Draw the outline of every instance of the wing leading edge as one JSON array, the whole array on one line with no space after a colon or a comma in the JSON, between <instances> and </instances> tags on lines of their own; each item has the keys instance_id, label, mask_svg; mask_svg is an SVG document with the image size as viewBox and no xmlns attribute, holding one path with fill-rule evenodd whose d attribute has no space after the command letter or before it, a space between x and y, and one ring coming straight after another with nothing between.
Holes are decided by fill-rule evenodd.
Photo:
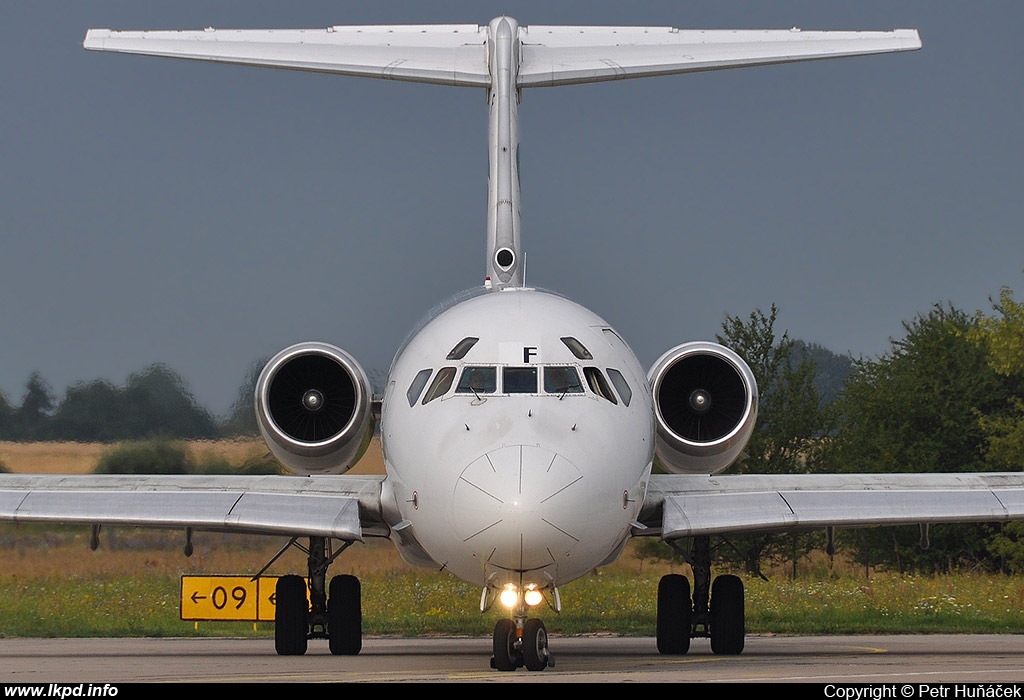
<instances>
[{"instance_id":1,"label":"wing leading edge","mask_svg":"<svg viewBox=\"0 0 1024 700\"><path fill-rule=\"evenodd\" d=\"M360 541L364 534L386 535L381 513L381 486L384 476L333 476L328 478L273 476L63 476L3 475L0 479L0 521L98 524L192 529L257 534L276 534L292 536L317 536Z\"/></svg>"},{"instance_id":2,"label":"wing leading edge","mask_svg":"<svg viewBox=\"0 0 1024 700\"><path fill-rule=\"evenodd\" d=\"M962 474L850 474L694 476L688 475L652 475L640 521L648 530L638 528L635 534L657 534L668 540L690 536L763 531L781 531L832 526L842 528L928 523L993 522L1024 519L1024 473L966 473Z\"/></svg>"}]
</instances>

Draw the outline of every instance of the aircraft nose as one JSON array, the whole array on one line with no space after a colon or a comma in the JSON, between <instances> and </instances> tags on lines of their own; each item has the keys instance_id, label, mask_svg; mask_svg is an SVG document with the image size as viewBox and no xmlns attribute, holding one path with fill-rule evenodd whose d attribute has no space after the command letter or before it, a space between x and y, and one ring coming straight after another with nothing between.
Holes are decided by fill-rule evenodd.
<instances>
[{"instance_id":1,"label":"aircraft nose","mask_svg":"<svg viewBox=\"0 0 1024 700\"><path fill-rule=\"evenodd\" d=\"M582 472L564 456L538 446L512 445L490 451L470 463L461 474L454 491L453 511L456 531L461 538L486 565L503 569L525 571L552 565L576 545L586 526L588 508L575 497L582 490L573 488L582 478Z\"/></svg>"}]
</instances>

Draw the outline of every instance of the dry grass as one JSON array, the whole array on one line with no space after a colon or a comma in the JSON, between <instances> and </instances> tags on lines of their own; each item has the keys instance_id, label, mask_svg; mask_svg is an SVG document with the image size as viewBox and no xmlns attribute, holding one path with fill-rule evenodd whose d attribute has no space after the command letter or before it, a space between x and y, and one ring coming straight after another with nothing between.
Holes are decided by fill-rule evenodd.
<instances>
[{"instance_id":1,"label":"dry grass","mask_svg":"<svg viewBox=\"0 0 1024 700\"><path fill-rule=\"evenodd\" d=\"M102 443L46 442L25 443L17 442L0 442L0 461L13 473L50 474L83 474L92 472L103 455L115 445ZM214 441L191 441L186 443L195 460L200 463L209 458L222 458L233 464L239 464L247 459L265 454L268 448L260 438ZM374 438L362 459L349 473L356 474L384 474L383 459L379 439Z\"/></svg>"},{"instance_id":2,"label":"dry grass","mask_svg":"<svg viewBox=\"0 0 1024 700\"><path fill-rule=\"evenodd\" d=\"M90 533L87 527L64 527L20 526L0 524L0 551L5 575L32 578L60 575L69 577L137 574L177 576L181 574L255 574L286 544L287 538L196 532L193 537L194 553L190 558L183 555L184 536L181 532L123 529L101 529L99 550L91 551L88 546ZM396 549L386 540L369 540L364 544L355 544L340 557L332 572L366 575L404 567ZM268 573L275 575L306 571L306 556L293 547L274 564Z\"/></svg>"},{"instance_id":3,"label":"dry grass","mask_svg":"<svg viewBox=\"0 0 1024 700\"><path fill-rule=\"evenodd\" d=\"M111 446L99 443L46 442L40 443L0 442L0 460L10 471L18 473L49 474L79 474L91 472L104 452Z\"/></svg>"}]
</instances>

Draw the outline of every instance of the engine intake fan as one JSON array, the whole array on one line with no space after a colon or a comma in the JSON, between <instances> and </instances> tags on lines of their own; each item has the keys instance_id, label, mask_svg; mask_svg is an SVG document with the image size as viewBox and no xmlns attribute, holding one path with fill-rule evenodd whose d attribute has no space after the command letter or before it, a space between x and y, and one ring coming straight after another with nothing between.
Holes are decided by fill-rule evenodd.
<instances>
[{"instance_id":1,"label":"engine intake fan","mask_svg":"<svg viewBox=\"0 0 1024 700\"><path fill-rule=\"evenodd\" d=\"M343 472L350 468L365 450L373 431L371 406L372 398L368 378L359 364L346 352L329 344L310 342L292 346L279 353L266 364L257 382L255 399L257 419L262 434L273 454L291 471L302 474Z\"/></svg>"},{"instance_id":2,"label":"engine intake fan","mask_svg":"<svg viewBox=\"0 0 1024 700\"><path fill-rule=\"evenodd\" d=\"M751 370L736 353L718 344L709 342L692 342L675 347L666 353L654 364L649 373L655 404L657 432L656 453L665 468L676 473L717 473L727 468L738 458L749 439L755 425L757 409L757 386Z\"/></svg>"}]
</instances>

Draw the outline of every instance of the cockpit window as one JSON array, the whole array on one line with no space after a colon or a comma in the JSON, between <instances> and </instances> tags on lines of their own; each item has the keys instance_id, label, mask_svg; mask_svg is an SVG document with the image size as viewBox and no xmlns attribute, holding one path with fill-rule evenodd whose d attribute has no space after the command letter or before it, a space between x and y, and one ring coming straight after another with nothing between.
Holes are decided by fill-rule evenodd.
<instances>
[{"instance_id":1,"label":"cockpit window","mask_svg":"<svg viewBox=\"0 0 1024 700\"><path fill-rule=\"evenodd\" d=\"M614 404L618 403L616 398L606 380L602 372L597 367L585 367L584 374L591 391L599 396L608 400Z\"/></svg>"},{"instance_id":2,"label":"cockpit window","mask_svg":"<svg viewBox=\"0 0 1024 700\"><path fill-rule=\"evenodd\" d=\"M424 405L435 399L440 397L447 393L451 387L455 376L456 371L454 367L446 367L439 370L422 401Z\"/></svg>"},{"instance_id":3,"label":"cockpit window","mask_svg":"<svg viewBox=\"0 0 1024 700\"><path fill-rule=\"evenodd\" d=\"M560 339L574 355L577 359L586 360L592 360L593 357L589 350L577 339L573 337L562 337Z\"/></svg>"},{"instance_id":4,"label":"cockpit window","mask_svg":"<svg viewBox=\"0 0 1024 700\"><path fill-rule=\"evenodd\" d=\"M414 406L432 372L432 369L424 369L417 373L412 382L407 392L407 396L410 407Z\"/></svg>"},{"instance_id":5,"label":"cockpit window","mask_svg":"<svg viewBox=\"0 0 1024 700\"><path fill-rule=\"evenodd\" d=\"M497 389L497 372L496 367L467 366L463 369L461 377L456 389L456 393L472 393L476 394L487 393L494 393Z\"/></svg>"},{"instance_id":6,"label":"cockpit window","mask_svg":"<svg viewBox=\"0 0 1024 700\"><path fill-rule=\"evenodd\" d=\"M503 370L503 390L505 394L524 393L537 393L538 389L537 372L537 367L505 367Z\"/></svg>"},{"instance_id":7,"label":"cockpit window","mask_svg":"<svg viewBox=\"0 0 1024 700\"><path fill-rule=\"evenodd\" d=\"M544 391L548 393L562 394L571 393L583 393L584 389L580 381L579 375L575 367L567 366L546 366L544 369Z\"/></svg>"},{"instance_id":8,"label":"cockpit window","mask_svg":"<svg viewBox=\"0 0 1024 700\"><path fill-rule=\"evenodd\" d=\"M622 400L625 406L629 406L632 392L623 375L617 370L609 367L607 370L609 378Z\"/></svg>"},{"instance_id":9,"label":"cockpit window","mask_svg":"<svg viewBox=\"0 0 1024 700\"><path fill-rule=\"evenodd\" d=\"M470 349L478 342L479 338L475 337L466 337L459 342L449 353L446 358L449 361L459 360L463 359Z\"/></svg>"}]
</instances>

